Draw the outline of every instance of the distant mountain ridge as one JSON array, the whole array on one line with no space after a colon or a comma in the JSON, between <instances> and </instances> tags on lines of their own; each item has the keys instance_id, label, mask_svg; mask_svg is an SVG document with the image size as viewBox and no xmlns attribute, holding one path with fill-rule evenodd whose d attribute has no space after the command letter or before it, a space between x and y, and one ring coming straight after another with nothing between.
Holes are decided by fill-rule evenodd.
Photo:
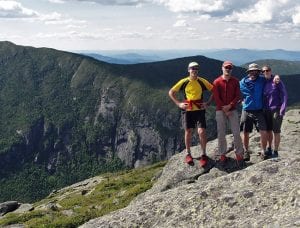
<instances>
[{"instance_id":1,"label":"distant mountain ridge","mask_svg":"<svg viewBox=\"0 0 300 228\"><path fill-rule=\"evenodd\" d=\"M214 51L208 53L202 53L207 57L222 60L230 59L235 65L240 65L258 60L269 59L281 60L292 61L300 61L300 51L289 51L280 49L272 50L259 50L239 49L234 49L230 50L226 50Z\"/></svg>"},{"instance_id":2,"label":"distant mountain ridge","mask_svg":"<svg viewBox=\"0 0 300 228\"><path fill-rule=\"evenodd\" d=\"M265 59L263 60L255 60L255 64L256 63L262 67L262 66L267 65L271 67L273 73L276 74L285 75L289 75L300 74L300 61L289 61L281 60L269 59ZM243 65L241 66L247 68L250 63L253 63L251 62L250 62Z\"/></svg>"},{"instance_id":3,"label":"distant mountain ridge","mask_svg":"<svg viewBox=\"0 0 300 228\"><path fill-rule=\"evenodd\" d=\"M281 49L269 50L262 50L240 49L208 50L194 49L196 50L139 50L101 51L90 51L84 54L97 56L94 54L105 56L112 58L111 60L107 60L111 63L118 63L123 64L122 61L126 61L132 64L135 63L149 62L160 61L177 58L192 56L201 55L221 61L230 60L237 66L241 65L258 60L269 59L281 60L290 61L300 61L300 51L290 51ZM100 57L97 59L105 61L103 57ZM76 51L80 53L85 53L80 51Z\"/></svg>"},{"instance_id":4,"label":"distant mountain ridge","mask_svg":"<svg viewBox=\"0 0 300 228\"><path fill-rule=\"evenodd\" d=\"M81 53L81 54L92 57L100 61L103 61L109 63L126 64L131 64L136 63L128 60L122 59L121 59L105 56L99 54L93 53Z\"/></svg>"}]
</instances>

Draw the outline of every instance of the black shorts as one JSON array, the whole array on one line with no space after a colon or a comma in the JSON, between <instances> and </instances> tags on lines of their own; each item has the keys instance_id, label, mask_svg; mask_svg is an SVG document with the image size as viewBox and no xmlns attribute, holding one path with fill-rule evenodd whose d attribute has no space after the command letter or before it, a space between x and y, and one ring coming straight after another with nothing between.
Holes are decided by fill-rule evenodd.
<instances>
[{"instance_id":1,"label":"black shorts","mask_svg":"<svg viewBox=\"0 0 300 228\"><path fill-rule=\"evenodd\" d=\"M248 133L252 132L253 128L253 125L255 125L256 129L259 130L263 130L263 131L267 130L267 127L265 118L264 114L262 110L242 110L241 119L241 126L243 127L243 131Z\"/></svg>"},{"instance_id":2,"label":"black shorts","mask_svg":"<svg viewBox=\"0 0 300 228\"><path fill-rule=\"evenodd\" d=\"M282 121L283 118L279 115L280 110L278 109L274 110L264 110L264 115L266 120L267 130L268 131L273 131L275 133L281 133L281 129Z\"/></svg>"},{"instance_id":3,"label":"black shorts","mask_svg":"<svg viewBox=\"0 0 300 228\"><path fill-rule=\"evenodd\" d=\"M182 125L184 129L196 128L206 128L206 123L205 110L197 110L195 111L183 111L182 114Z\"/></svg>"}]
</instances>

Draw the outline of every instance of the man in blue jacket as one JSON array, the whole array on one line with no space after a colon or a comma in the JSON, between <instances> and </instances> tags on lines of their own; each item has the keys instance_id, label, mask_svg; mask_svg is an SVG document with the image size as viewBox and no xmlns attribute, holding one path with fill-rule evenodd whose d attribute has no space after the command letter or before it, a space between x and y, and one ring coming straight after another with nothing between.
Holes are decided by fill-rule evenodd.
<instances>
[{"instance_id":1,"label":"man in blue jacket","mask_svg":"<svg viewBox=\"0 0 300 228\"><path fill-rule=\"evenodd\" d=\"M263 94L265 82L266 81L264 77L260 76L261 71L258 65L253 63L248 66L247 74L249 74L240 81L240 88L243 98L242 105L243 103L242 110L241 122L243 126L243 143L245 148L244 157L245 162L250 160L249 147L249 133L251 133L253 129L253 123L259 130L260 135L261 151L262 149L261 155L263 159L267 159L269 155L268 155L266 151L267 139L267 128L266 123L263 112Z\"/></svg>"}]
</instances>

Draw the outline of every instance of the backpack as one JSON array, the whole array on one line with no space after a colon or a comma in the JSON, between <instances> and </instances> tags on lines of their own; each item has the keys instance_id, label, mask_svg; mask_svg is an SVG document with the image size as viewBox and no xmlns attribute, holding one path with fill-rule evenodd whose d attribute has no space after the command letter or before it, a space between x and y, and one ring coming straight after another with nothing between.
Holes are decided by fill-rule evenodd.
<instances>
[{"instance_id":1,"label":"backpack","mask_svg":"<svg viewBox=\"0 0 300 228\"><path fill-rule=\"evenodd\" d=\"M200 79L198 76L197 81L201 87L202 88L201 101L203 98L203 93L206 89L207 91L207 89L201 78ZM185 91L185 89L188 83L190 82L189 79L186 79L186 81L183 81L185 82L181 85L180 90L182 90L184 94L185 99L187 99Z\"/></svg>"}]
</instances>

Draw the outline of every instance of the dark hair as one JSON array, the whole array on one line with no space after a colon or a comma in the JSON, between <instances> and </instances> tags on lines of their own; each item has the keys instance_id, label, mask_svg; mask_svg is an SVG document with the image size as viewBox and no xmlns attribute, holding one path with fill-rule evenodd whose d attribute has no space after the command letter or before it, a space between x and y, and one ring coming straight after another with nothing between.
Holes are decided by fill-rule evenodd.
<instances>
[{"instance_id":1,"label":"dark hair","mask_svg":"<svg viewBox=\"0 0 300 228\"><path fill-rule=\"evenodd\" d=\"M266 68L268 69L266 70L271 70L271 67L268 65L263 65L261 69Z\"/></svg>"}]
</instances>

